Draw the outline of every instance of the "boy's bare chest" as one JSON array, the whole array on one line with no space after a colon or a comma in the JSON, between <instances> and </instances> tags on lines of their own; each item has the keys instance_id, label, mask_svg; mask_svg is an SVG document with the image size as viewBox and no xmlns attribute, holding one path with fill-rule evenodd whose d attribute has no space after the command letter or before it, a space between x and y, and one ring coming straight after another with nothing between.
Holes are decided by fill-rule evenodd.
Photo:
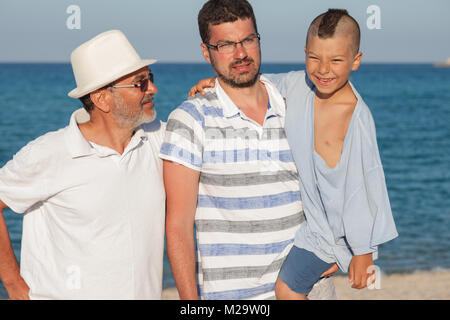
<instances>
[{"instance_id":1,"label":"boy's bare chest","mask_svg":"<svg viewBox=\"0 0 450 320\"><path fill-rule=\"evenodd\" d=\"M331 106L323 105L314 105L314 143L315 151L321 156L328 166L332 168L336 166L340 159L345 138L352 116L354 108L354 105L348 104L342 104Z\"/></svg>"}]
</instances>

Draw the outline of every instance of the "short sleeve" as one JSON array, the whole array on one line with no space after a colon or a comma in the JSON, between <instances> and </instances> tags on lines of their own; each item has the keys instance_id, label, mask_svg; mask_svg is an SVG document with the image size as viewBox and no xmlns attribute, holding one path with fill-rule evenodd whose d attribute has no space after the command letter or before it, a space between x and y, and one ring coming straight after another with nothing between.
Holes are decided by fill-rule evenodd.
<instances>
[{"instance_id":1,"label":"short sleeve","mask_svg":"<svg viewBox=\"0 0 450 320\"><path fill-rule=\"evenodd\" d=\"M159 155L161 159L175 162L197 171L201 171L202 165L204 126L204 116L198 109L195 104L189 101L186 101L170 114L168 119L164 138Z\"/></svg>"},{"instance_id":2,"label":"short sleeve","mask_svg":"<svg viewBox=\"0 0 450 320\"><path fill-rule=\"evenodd\" d=\"M0 199L10 208L17 213L24 213L34 205L49 198L46 178L49 166L49 162L39 150L42 146L34 140L20 150L15 156L0 169Z\"/></svg>"}]
</instances>

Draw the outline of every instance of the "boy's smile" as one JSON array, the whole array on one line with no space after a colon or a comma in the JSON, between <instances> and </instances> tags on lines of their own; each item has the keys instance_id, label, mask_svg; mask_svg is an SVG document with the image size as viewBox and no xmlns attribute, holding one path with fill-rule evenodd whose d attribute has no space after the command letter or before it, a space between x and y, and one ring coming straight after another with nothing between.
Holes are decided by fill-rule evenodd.
<instances>
[{"instance_id":1,"label":"boy's smile","mask_svg":"<svg viewBox=\"0 0 450 320\"><path fill-rule=\"evenodd\" d=\"M308 76L317 88L318 93L328 98L332 96L346 85L351 71L357 70L361 61L361 53L353 54L350 37L336 35L330 38L322 39L316 36L309 37L307 45L305 48L306 60L306 68Z\"/></svg>"},{"instance_id":2,"label":"boy's smile","mask_svg":"<svg viewBox=\"0 0 450 320\"><path fill-rule=\"evenodd\" d=\"M335 80L335 78L326 78L318 76L315 76L319 85L322 86L326 87L331 85Z\"/></svg>"}]
</instances>

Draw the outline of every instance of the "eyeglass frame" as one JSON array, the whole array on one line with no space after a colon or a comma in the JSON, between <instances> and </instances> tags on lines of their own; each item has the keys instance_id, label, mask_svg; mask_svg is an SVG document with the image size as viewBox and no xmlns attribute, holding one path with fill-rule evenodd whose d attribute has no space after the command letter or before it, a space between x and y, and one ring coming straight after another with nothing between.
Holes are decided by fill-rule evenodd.
<instances>
[{"instance_id":1,"label":"eyeglass frame","mask_svg":"<svg viewBox=\"0 0 450 320\"><path fill-rule=\"evenodd\" d=\"M226 41L226 43L222 44L214 45L204 42L205 46L211 49L213 49L219 52L220 52L219 47L222 45L233 45L233 51L230 51L230 53L235 51L237 49L237 45L240 44L244 48L243 42L249 39L250 37L255 36L258 40L258 45L261 39L261 38L259 33L254 33L256 34L253 34L240 41L236 42L232 41Z\"/></svg>"},{"instance_id":2,"label":"eyeglass frame","mask_svg":"<svg viewBox=\"0 0 450 320\"><path fill-rule=\"evenodd\" d=\"M147 91L148 87L148 83L149 81L153 83L154 83L154 75L151 71L146 79L143 79L138 82L140 83L135 84L121 85L112 85L108 87L115 88L135 88L139 87L141 91L142 92L143 92ZM145 85L143 84L145 81Z\"/></svg>"}]
</instances>

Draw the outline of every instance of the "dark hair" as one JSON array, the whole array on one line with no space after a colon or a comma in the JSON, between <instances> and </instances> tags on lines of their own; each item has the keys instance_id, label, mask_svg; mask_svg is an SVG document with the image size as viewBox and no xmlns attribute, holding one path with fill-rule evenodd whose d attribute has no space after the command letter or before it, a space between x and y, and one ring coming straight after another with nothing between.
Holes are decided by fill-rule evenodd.
<instances>
[{"instance_id":1,"label":"dark hair","mask_svg":"<svg viewBox=\"0 0 450 320\"><path fill-rule=\"evenodd\" d=\"M91 113L95 106L90 97L90 93L88 93L88 94L78 99L82 102L82 103L85 110L89 113Z\"/></svg>"},{"instance_id":2,"label":"dark hair","mask_svg":"<svg viewBox=\"0 0 450 320\"><path fill-rule=\"evenodd\" d=\"M309 36L317 36L322 39L326 39L334 36L335 33L340 21L345 21L349 25L348 32L352 38L352 48L355 54L359 51L360 41L360 30L359 26L357 22L354 18L350 16L347 10L343 9L328 9L328 11L317 16L313 21L310 26L308 30L307 37L307 41Z\"/></svg>"},{"instance_id":3,"label":"dark hair","mask_svg":"<svg viewBox=\"0 0 450 320\"><path fill-rule=\"evenodd\" d=\"M257 31L256 20L251 4L246 0L210 0L204 4L198 15L198 22L200 35L203 43L208 43L210 39L209 29L209 25L217 25L228 22L233 22L239 19L244 19L248 18L252 20L256 33Z\"/></svg>"},{"instance_id":4,"label":"dark hair","mask_svg":"<svg viewBox=\"0 0 450 320\"><path fill-rule=\"evenodd\" d=\"M90 95L92 92L87 94L86 95L79 98L79 99L82 103L85 110L89 113L91 113L93 110L95 106L94 102L91 100ZM111 83L99 89L97 89L94 91L106 89L111 89L111 85L114 83Z\"/></svg>"}]
</instances>

